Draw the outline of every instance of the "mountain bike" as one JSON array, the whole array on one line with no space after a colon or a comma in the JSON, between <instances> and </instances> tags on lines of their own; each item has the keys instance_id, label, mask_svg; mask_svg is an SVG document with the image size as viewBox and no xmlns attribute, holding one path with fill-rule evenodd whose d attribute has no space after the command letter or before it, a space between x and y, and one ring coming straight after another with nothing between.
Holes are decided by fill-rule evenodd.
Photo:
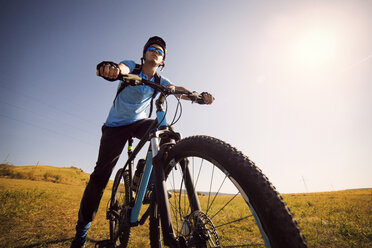
<instances>
[{"instance_id":1,"label":"mountain bike","mask_svg":"<svg viewBox=\"0 0 372 248\"><path fill-rule=\"evenodd\" d=\"M111 197L108 204L107 217L109 221L110 239L104 242L97 243L96 247L127 247L130 239L131 229L145 223L149 218L150 247L252 247L307 247L305 239L282 198L269 181L250 159L239 151L225 142L209 136L195 136L184 138L171 127L177 119L177 110L171 124L167 125L167 97L173 95L182 95L200 103L201 95L195 92L175 91L134 75L125 75L120 79L129 85L146 85L161 93L156 102L156 120L133 150L133 139L128 140L128 158L123 167L118 170L114 180ZM150 140L145 159L137 159L138 154Z\"/></svg>"}]
</instances>

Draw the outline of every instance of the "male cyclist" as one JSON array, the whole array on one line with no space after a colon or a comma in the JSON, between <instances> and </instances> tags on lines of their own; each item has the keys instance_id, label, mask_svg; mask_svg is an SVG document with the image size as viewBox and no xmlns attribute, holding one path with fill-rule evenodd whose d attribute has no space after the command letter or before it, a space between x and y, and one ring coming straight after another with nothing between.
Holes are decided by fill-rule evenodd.
<instances>
[{"instance_id":1,"label":"male cyclist","mask_svg":"<svg viewBox=\"0 0 372 248\"><path fill-rule=\"evenodd\" d=\"M118 93L111 108L107 119L102 128L102 134L97 162L93 172L87 185L82 198L76 226L76 234L71 244L71 248L80 247L84 247L86 241L87 233L96 214L105 188L108 182L112 172L129 137L141 138L152 124L154 120L146 118L146 110L152 101L155 95L154 90L148 86L141 85L137 86L131 86L119 87ZM182 87L171 84L170 81L158 75L157 70L160 66L164 67L164 61L167 53L165 40L157 36L150 38L144 47L142 60L139 69L134 61L126 60L118 64L111 62L103 62L97 65L100 76L107 80L112 81L116 80L119 75L124 75L138 71L138 75L143 78L173 89L189 91ZM208 92L201 95L205 104L211 104L214 99Z\"/></svg>"}]
</instances>

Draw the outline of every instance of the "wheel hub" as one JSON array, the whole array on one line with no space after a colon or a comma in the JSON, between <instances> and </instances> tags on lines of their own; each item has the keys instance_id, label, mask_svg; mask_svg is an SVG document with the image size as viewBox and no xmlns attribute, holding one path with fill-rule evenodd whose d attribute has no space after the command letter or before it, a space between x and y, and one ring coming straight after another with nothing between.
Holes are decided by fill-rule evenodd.
<instances>
[{"instance_id":1,"label":"wheel hub","mask_svg":"<svg viewBox=\"0 0 372 248\"><path fill-rule=\"evenodd\" d=\"M203 247L220 247L219 237L211 219L204 213L201 211L195 211L185 219L182 223L182 233L186 240L189 246L194 246L195 244L198 248L201 243Z\"/></svg>"}]
</instances>

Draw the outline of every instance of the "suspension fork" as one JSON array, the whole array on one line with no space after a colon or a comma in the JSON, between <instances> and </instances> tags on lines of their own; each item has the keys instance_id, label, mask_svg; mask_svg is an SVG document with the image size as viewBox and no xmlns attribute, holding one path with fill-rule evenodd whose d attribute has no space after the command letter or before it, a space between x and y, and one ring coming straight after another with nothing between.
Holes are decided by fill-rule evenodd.
<instances>
[{"instance_id":1,"label":"suspension fork","mask_svg":"<svg viewBox=\"0 0 372 248\"><path fill-rule=\"evenodd\" d=\"M160 213L161 223L164 241L164 244L173 247L178 247L182 246L182 241L181 243L177 240L175 235L171 218L169 202L167 189L166 184L166 177L164 169L165 167L165 161L167 156L167 152L172 144L173 143L169 143L160 147L159 150L159 136L165 136L170 131L165 130L161 131L156 131L151 134L151 144L154 157L152 161L153 165L153 169L155 174L155 179L156 201L158 205L158 209ZM189 167L189 161L186 159L184 159L179 162L182 170L183 178L191 207L192 212L197 210L201 210L200 204L193 183L193 181ZM176 139L180 139L179 135Z\"/></svg>"},{"instance_id":2,"label":"suspension fork","mask_svg":"<svg viewBox=\"0 0 372 248\"><path fill-rule=\"evenodd\" d=\"M153 156L153 160L152 160L155 179L155 188L156 202L160 213L161 223L164 241L164 244L171 247L179 247L179 244L174 233L174 231L171 220L170 209L166 184L165 179L165 174L163 169L164 159L164 155L166 150L164 146L159 151L159 130L150 134Z\"/></svg>"},{"instance_id":3,"label":"suspension fork","mask_svg":"<svg viewBox=\"0 0 372 248\"><path fill-rule=\"evenodd\" d=\"M197 193L194 186L194 183L189 166L189 160L187 159L182 159L180 162L181 170L182 168L183 173L182 173L185 186L188 196L189 201L191 208L191 213L197 210L201 210L199 199L197 195Z\"/></svg>"},{"instance_id":4,"label":"suspension fork","mask_svg":"<svg viewBox=\"0 0 372 248\"><path fill-rule=\"evenodd\" d=\"M165 95L161 94L156 102L158 129L154 130L150 133L151 147L153 153L153 157L152 161L155 179L155 186L156 202L160 213L162 232L163 234L164 244L171 247L180 247L184 245L184 242L177 240L174 231L171 218L170 209L166 184L166 178L164 170L167 153L169 146L165 145L160 146L159 142L159 138L172 139L177 141L181 139L181 135L173 132L174 131L169 131L165 116L165 112L162 105L165 100ZM185 186L189 196L189 200L192 206L193 211L200 209L200 204L194 188L192 179L187 160L184 160L180 162L184 175Z\"/></svg>"}]
</instances>

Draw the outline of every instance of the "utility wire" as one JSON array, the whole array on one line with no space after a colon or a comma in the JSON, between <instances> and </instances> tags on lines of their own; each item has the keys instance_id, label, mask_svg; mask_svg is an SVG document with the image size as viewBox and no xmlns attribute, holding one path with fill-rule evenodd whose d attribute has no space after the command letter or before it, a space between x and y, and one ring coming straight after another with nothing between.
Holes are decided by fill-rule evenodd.
<instances>
[{"instance_id":1,"label":"utility wire","mask_svg":"<svg viewBox=\"0 0 372 248\"><path fill-rule=\"evenodd\" d=\"M14 108L17 108L32 114L37 115L44 119L46 119L50 121L55 121L62 124L69 126L75 129L90 135L96 135L92 133L86 131L86 129L83 129L79 127L74 126L69 123L68 122L55 119L48 116L44 116L38 112L36 111L31 110L20 106L18 106L14 104L9 103L0 99L0 103L5 104Z\"/></svg>"},{"instance_id":2,"label":"utility wire","mask_svg":"<svg viewBox=\"0 0 372 248\"><path fill-rule=\"evenodd\" d=\"M91 146L93 146L93 144L89 143L75 137L69 135L65 133L61 133L49 128L48 128L35 124L34 123L22 120L12 117L5 115L1 113L0 112L0 117L6 118L11 120L14 121L19 122L25 124L29 126L33 126L33 127L47 131L51 133L53 133L57 135L70 138L85 144ZM95 144L94 146L96 146Z\"/></svg>"},{"instance_id":3,"label":"utility wire","mask_svg":"<svg viewBox=\"0 0 372 248\"><path fill-rule=\"evenodd\" d=\"M59 113L63 113L72 117L80 121L82 121L92 126L92 122L81 118L81 116L78 116L78 115L59 108L52 105L48 102L45 102L40 100L36 98L18 91L13 89L9 87L3 86L5 85L0 84L0 87L5 89L18 96L20 95L27 98L31 99L33 101L48 107L48 108L56 110ZM0 81L1 82L2 82L1 78Z\"/></svg>"}]
</instances>

